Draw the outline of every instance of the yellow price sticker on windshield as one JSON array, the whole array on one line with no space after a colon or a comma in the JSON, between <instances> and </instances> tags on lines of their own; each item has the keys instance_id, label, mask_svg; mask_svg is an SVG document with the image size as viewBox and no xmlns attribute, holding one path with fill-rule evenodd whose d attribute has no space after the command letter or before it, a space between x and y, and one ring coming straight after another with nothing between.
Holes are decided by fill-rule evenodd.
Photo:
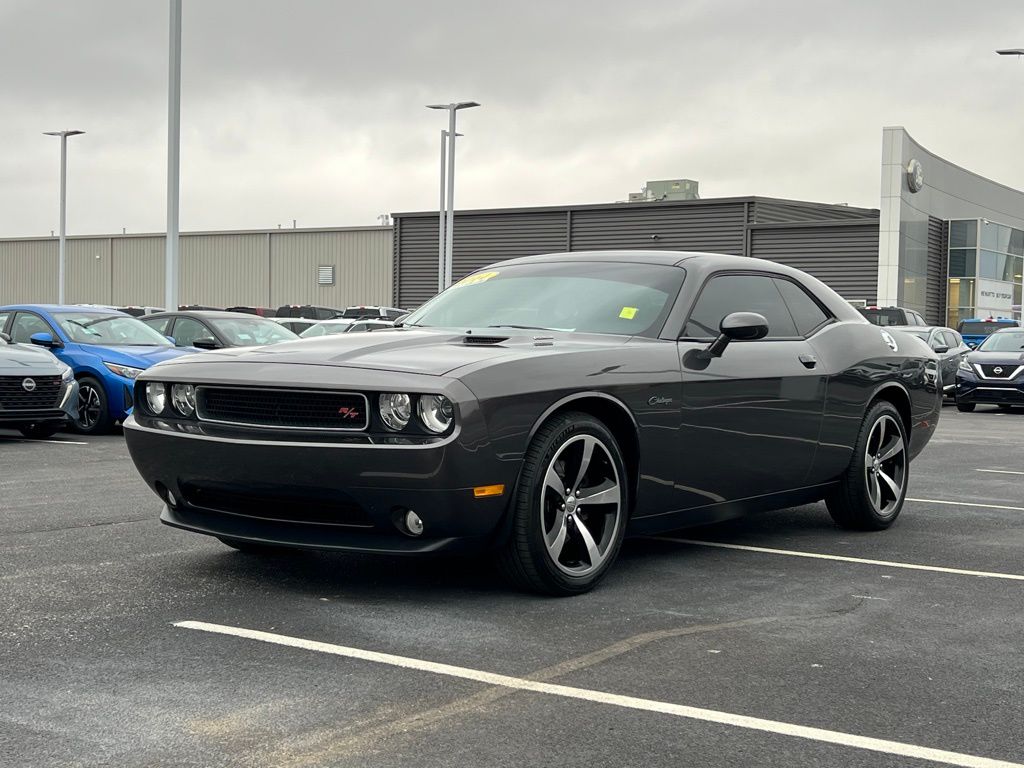
<instances>
[{"instance_id":1,"label":"yellow price sticker on windshield","mask_svg":"<svg viewBox=\"0 0 1024 768\"><path fill-rule=\"evenodd\" d=\"M634 319L639 309L635 307L623 307L620 313L619 312L619 317L625 319Z\"/></svg>"},{"instance_id":2,"label":"yellow price sticker on windshield","mask_svg":"<svg viewBox=\"0 0 1024 768\"><path fill-rule=\"evenodd\" d=\"M485 282L501 274L497 271L479 273L468 276L455 284L455 287L473 285Z\"/></svg>"}]
</instances>

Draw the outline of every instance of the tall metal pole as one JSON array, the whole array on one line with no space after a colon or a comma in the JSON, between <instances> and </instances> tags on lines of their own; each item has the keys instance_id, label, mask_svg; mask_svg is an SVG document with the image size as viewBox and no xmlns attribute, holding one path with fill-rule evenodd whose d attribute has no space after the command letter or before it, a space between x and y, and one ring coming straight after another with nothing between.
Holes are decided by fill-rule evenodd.
<instances>
[{"instance_id":1,"label":"tall metal pole","mask_svg":"<svg viewBox=\"0 0 1024 768\"><path fill-rule=\"evenodd\" d=\"M439 241L438 264L438 293L445 289L446 262L445 216L446 194L446 144L448 132L443 129L439 132L441 137L440 148L440 186L439 209Z\"/></svg>"},{"instance_id":2,"label":"tall metal pole","mask_svg":"<svg viewBox=\"0 0 1024 768\"><path fill-rule=\"evenodd\" d=\"M444 288L450 287L452 281L453 251L453 233L455 166L456 134L456 120L457 106L452 104L449 108L449 114L447 180L447 192L445 238Z\"/></svg>"},{"instance_id":3,"label":"tall metal pole","mask_svg":"<svg viewBox=\"0 0 1024 768\"><path fill-rule=\"evenodd\" d=\"M165 307L169 310L176 310L179 305L179 234L180 108L181 31L182 0L170 0L168 104L168 158L167 191L167 222L165 268Z\"/></svg>"},{"instance_id":4,"label":"tall metal pole","mask_svg":"<svg viewBox=\"0 0 1024 768\"><path fill-rule=\"evenodd\" d=\"M62 131L61 137L60 202L59 225L59 251L58 274L58 304L64 305L65 301L66 251L66 165L67 143L67 133Z\"/></svg>"}]
</instances>

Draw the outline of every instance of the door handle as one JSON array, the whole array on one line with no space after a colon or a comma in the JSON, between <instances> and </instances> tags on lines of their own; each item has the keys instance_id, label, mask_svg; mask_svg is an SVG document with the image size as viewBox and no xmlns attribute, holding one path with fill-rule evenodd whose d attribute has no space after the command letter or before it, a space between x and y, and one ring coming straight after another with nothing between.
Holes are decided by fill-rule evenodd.
<instances>
[{"instance_id":1,"label":"door handle","mask_svg":"<svg viewBox=\"0 0 1024 768\"><path fill-rule=\"evenodd\" d=\"M806 368L811 369L815 368L817 364L817 360L815 356L808 354L800 354L798 358L799 360Z\"/></svg>"}]
</instances>

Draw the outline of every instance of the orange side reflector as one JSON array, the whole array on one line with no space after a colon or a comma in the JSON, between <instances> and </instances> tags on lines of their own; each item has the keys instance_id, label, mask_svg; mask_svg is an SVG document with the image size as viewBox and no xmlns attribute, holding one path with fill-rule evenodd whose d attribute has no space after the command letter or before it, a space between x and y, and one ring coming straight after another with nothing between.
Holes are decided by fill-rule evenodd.
<instances>
[{"instance_id":1,"label":"orange side reflector","mask_svg":"<svg viewBox=\"0 0 1024 768\"><path fill-rule=\"evenodd\" d=\"M502 484L497 484L495 485L479 486L474 488L473 491L474 497L478 498L496 496L501 496L504 492L505 486Z\"/></svg>"}]
</instances>

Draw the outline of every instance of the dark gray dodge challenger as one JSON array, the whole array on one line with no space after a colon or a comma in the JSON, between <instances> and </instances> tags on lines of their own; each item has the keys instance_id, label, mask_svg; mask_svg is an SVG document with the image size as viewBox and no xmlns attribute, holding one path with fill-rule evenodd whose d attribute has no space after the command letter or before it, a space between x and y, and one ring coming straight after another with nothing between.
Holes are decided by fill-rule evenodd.
<instances>
[{"instance_id":1,"label":"dark gray dodge challenger","mask_svg":"<svg viewBox=\"0 0 1024 768\"><path fill-rule=\"evenodd\" d=\"M248 553L291 547L397 554L491 549L512 581L530 589L565 595L591 589L613 564L625 535L655 533L823 499L838 526L879 531L894 523L905 500L910 462L925 446L937 425L942 400L935 355L918 339L871 325L835 292L804 272L758 259L700 253L621 251L541 255L502 262L468 276L389 329L183 357L151 367L136 380L135 411L124 425L129 450L142 477L164 502L163 523L215 537Z\"/></svg>"}]
</instances>

